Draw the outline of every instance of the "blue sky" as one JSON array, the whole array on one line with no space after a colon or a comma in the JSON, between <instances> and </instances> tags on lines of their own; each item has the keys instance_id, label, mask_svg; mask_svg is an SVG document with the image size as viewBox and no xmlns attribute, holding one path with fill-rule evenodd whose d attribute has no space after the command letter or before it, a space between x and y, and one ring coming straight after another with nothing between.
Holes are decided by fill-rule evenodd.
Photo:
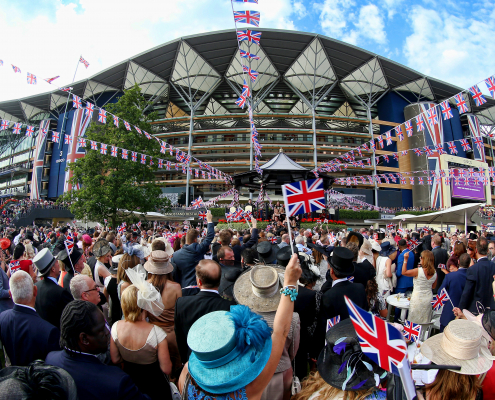
<instances>
[{"instance_id":1,"label":"blue sky","mask_svg":"<svg viewBox=\"0 0 495 400\"><path fill-rule=\"evenodd\" d=\"M0 58L5 63L0 69L0 101L32 95L53 89L40 79L60 75L58 85L66 85L71 83L78 58L82 54L91 64L87 70L80 66L75 80L85 78L150 48L178 37L234 27L230 0L16 0L0 0L0 24L2 31ZM259 6L235 3L235 9L254 9L261 12L261 27L315 32L353 44L408 66L420 72L465 88L495 73L495 1L481 0L468 1L436 0L383 0L377 1L349 0L259 0ZM39 82L36 86L26 85L26 72L37 74ZM13 74L10 64L16 65L22 69L22 74Z\"/></svg>"}]
</instances>

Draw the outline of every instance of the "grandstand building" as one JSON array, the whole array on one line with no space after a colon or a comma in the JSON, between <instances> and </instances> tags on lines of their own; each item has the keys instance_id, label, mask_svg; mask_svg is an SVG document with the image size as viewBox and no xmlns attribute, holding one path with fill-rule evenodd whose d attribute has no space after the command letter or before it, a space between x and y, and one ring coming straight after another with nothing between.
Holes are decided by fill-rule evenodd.
<instances>
[{"instance_id":1,"label":"grandstand building","mask_svg":"<svg viewBox=\"0 0 495 400\"><path fill-rule=\"evenodd\" d=\"M312 169L328 162L460 92L462 88L432 78L385 58L348 44L318 34L267 29L259 29L262 33L261 45L254 50L260 59L251 61L253 69L260 73L253 85L254 116L262 149L261 165L275 156L281 150L302 166ZM227 30L181 38L144 52L72 85L74 94L101 107L116 100L123 91L137 84L152 105L145 112L157 111L160 119L154 122L154 136L229 174L240 173L253 168L251 135L247 111L236 105L244 79L235 31ZM0 118L11 121L10 129L0 131L0 197L21 196L54 199L67 189L66 165L85 155L63 143L53 143L35 132L33 137L13 134L12 123L21 122L77 136L83 135L90 122L97 123L97 112L91 122L85 118L82 110L74 110L66 92L56 91L0 103ZM392 134L392 144L376 151L376 155L391 155L386 163L381 156L379 163L366 168L349 166L332 174L336 178L443 168L456 165L487 169L495 164L491 139L485 135L492 132L495 122L495 100L488 96L485 105L477 107L471 97L465 94L469 112L460 116L452 100L453 118L439 123L438 140L444 142L466 138L474 150L466 151L458 144L456 156L444 155L435 160L413 154L400 155L401 151L430 143L429 132L414 132L413 136L400 141ZM451 200L449 188L442 184L436 186L402 184L398 182L336 186L336 190L361 196L366 202L391 207L430 206L441 207L469 199ZM207 200L229 189L223 181L194 179L176 170L158 172L158 180L166 194L178 196L189 188L190 197L200 194ZM484 140L484 152L477 151L472 141L475 136ZM488 187L484 201L490 202L495 193ZM363 158L373 157L372 153L363 152ZM399 152L398 161L391 156Z\"/></svg>"}]
</instances>

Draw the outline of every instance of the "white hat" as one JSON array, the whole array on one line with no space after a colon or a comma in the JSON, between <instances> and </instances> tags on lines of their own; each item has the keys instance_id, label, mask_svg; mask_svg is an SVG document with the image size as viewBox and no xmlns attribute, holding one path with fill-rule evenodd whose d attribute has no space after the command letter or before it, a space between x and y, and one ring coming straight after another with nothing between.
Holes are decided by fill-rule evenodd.
<instances>
[{"instance_id":1,"label":"white hat","mask_svg":"<svg viewBox=\"0 0 495 400\"><path fill-rule=\"evenodd\" d=\"M55 262L56 260L48 249L49 248L45 248L39 252L38 253L32 260L34 264L38 270L38 276L42 276L48 272Z\"/></svg>"}]
</instances>

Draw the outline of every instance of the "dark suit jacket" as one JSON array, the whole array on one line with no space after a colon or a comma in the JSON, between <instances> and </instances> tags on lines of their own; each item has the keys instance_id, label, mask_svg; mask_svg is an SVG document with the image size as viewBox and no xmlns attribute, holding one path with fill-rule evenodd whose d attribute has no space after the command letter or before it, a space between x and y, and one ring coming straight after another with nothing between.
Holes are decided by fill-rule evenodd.
<instances>
[{"instance_id":1,"label":"dark suit jacket","mask_svg":"<svg viewBox=\"0 0 495 400\"><path fill-rule=\"evenodd\" d=\"M13 310L8 310L0 314L0 339L9 358L12 366L26 366L31 362L38 359L44 360L49 352L53 351L60 350L59 340L60 338L60 333L59 329L41 318L36 312L29 308L18 305L14 305Z\"/></svg>"},{"instance_id":2,"label":"dark suit jacket","mask_svg":"<svg viewBox=\"0 0 495 400\"><path fill-rule=\"evenodd\" d=\"M447 252L446 250L441 248L442 247L436 247L436 248L432 250L434 257L434 265L436 270L437 276L437 281L436 288L439 288L442 284L445 275L438 267L439 264L443 264L446 265L448 261L449 257Z\"/></svg>"},{"instance_id":3,"label":"dark suit jacket","mask_svg":"<svg viewBox=\"0 0 495 400\"><path fill-rule=\"evenodd\" d=\"M129 375L124 372L118 367L108 366L100 362L96 356L75 353L70 355L66 350L51 352L46 358L46 364L59 367L67 371L75 381L77 388L79 400L97 400L101 399L110 400L128 400L135 399L140 400L151 399L146 395L142 394L134 383Z\"/></svg>"},{"instance_id":4,"label":"dark suit jacket","mask_svg":"<svg viewBox=\"0 0 495 400\"><path fill-rule=\"evenodd\" d=\"M366 259L360 263L353 262L355 268L354 277L354 283L360 283L366 288L368 280L375 278L376 274L376 271L372 264Z\"/></svg>"},{"instance_id":5,"label":"dark suit jacket","mask_svg":"<svg viewBox=\"0 0 495 400\"><path fill-rule=\"evenodd\" d=\"M50 279L45 277L44 279L36 283L38 290L35 306L37 312L43 319L60 329L60 318L65 307L73 298L70 292L61 287Z\"/></svg>"},{"instance_id":6,"label":"dark suit jacket","mask_svg":"<svg viewBox=\"0 0 495 400\"><path fill-rule=\"evenodd\" d=\"M444 279L442 285L439 287L438 292L445 288L452 302L455 306L459 305L461 298L466 282L467 273L468 269L462 268L457 271L449 273ZM448 325L449 322L455 319L455 316L452 311L453 307L450 301L448 301L444 304L440 320L440 324L444 327Z\"/></svg>"},{"instance_id":7,"label":"dark suit jacket","mask_svg":"<svg viewBox=\"0 0 495 400\"><path fill-rule=\"evenodd\" d=\"M493 291L492 287L493 277L495 273L495 264L486 258L484 258L468 268L466 276L466 281L459 305L460 310L467 309L472 312L477 314L478 312L476 305L477 300L486 308L492 306L493 298Z\"/></svg>"},{"instance_id":8,"label":"dark suit jacket","mask_svg":"<svg viewBox=\"0 0 495 400\"><path fill-rule=\"evenodd\" d=\"M326 319L330 319L339 315L341 321L345 319L349 318L348 310L345 301L344 296L346 296L358 306L368 311L368 305L365 292L365 289L363 285L359 283L354 283L347 281L341 281L324 293L322 298L323 308L323 313Z\"/></svg>"},{"instance_id":9,"label":"dark suit jacket","mask_svg":"<svg viewBox=\"0 0 495 400\"><path fill-rule=\"evenodd\" d=\"M182 363L187 362L190 354L190 350L187 344L187 336L190 328L200 317L214 311L230 311L230 306L236 304L224 299L216 293L204 291L200 291L199 293L193 296L181 297L177 300L175 307L175 330L177 343L181 358Z\"/></svg>"},{"instance_id":10,"label":"dark suit jacket","mask_svg":"<svg viewBox=\"0 0 495 400\"><path fill-rule=\"evenodd\" d=\"M258 239L258 230L257 228L253 228L250 239L246 243L239 245L233 246L232 249L234 253L235 259L236 261L240 262L242 253L246 248L250 248L257 243Z\"/></svg>"}]
</instances>

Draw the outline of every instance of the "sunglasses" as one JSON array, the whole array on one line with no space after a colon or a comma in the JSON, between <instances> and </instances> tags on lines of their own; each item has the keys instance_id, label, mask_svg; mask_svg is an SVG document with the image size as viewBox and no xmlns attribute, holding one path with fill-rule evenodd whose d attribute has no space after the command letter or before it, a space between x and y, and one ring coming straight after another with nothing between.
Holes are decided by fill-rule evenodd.
<instances>
[{"instance_id":1,"label":"sunglasses","mask_svg":"<svg viewBox=\"0 0 495 400\"><path fill-rule=\"evenodd\" d=\"M98 286L95 286L95 288L85 291L82 293L87 293L93 291L98 291L99 293L100 289Z\"/></svg>"}]
</instances>

